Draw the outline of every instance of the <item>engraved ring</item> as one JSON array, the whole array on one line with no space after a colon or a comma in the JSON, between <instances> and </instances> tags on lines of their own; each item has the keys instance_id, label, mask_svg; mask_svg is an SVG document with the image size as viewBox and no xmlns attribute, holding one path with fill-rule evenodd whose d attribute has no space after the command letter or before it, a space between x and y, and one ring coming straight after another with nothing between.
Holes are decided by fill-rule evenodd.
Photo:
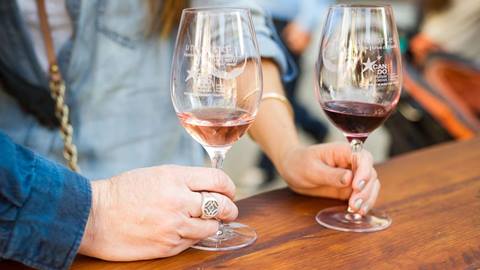
<instances>
[{"instance_id":1,"label":"engraved ring","mask_svg":"<svg viewBox=\"0 0 480 270\"><path fill-rule=\"evenodd\" d=\"M218 215L219 211L219 204L216 198L215 198L207 193L203 192L201 194L202 198L202 202L201 209L202 213L201 218L204 219L210 219L214 218Z\"/></svg>"}]
</instances>

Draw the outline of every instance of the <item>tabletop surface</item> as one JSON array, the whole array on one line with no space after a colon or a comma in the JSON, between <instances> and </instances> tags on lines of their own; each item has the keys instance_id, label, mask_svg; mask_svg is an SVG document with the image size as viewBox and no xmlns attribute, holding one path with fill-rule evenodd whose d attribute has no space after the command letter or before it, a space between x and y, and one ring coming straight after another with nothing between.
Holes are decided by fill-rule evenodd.
<instances>
[{"instance_id":1,"label":"tabletop surface","mask_svg":"<svg viewBox=\"0 0 480 270\"><path fill-rule=\"evenodd\" d=\"M174 257L163 259L125 263L112 263L82 256L78 257L71 268L76 270L93 269L213 269L217 268L232 269L394 269L480 269L480 137L472 140L441 145L394 158L387 162L376 166L382 183L382 191L375 208L386 210L393 220L391 227L384 231L372 233L349 233L333 231L322 227L315 222L314 217L317 212L326 207L345 204L340 201L302 196L295 194L287 189L276 190L245 199L238 202L240 213L238 220L255 228L258 234L258 240L252 246L235 251L223 252L209 252L190 249Z\"/></svg>"}]
</instances>

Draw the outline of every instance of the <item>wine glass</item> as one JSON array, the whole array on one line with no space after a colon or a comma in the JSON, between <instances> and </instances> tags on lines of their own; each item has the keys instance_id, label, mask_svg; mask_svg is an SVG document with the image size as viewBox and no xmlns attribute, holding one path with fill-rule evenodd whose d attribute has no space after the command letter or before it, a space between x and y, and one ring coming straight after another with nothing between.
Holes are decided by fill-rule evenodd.
<instances>
[{"instance_id":1,"label":"wine glass","mask_svg":"<svg viewBox=\"0 0 480 270\"><path fill-rule=\"evenodd\" d=\"M321 44L316 66L316 95L322 108L331 122L342 131L352 147L352 171L355 172L357 159L365 141L370 133L385 121L397 105L400 96L402 76L401 59L397 30L394 20L392 8L387 5L335 5L330 8L323 31ZM391 219L383 212L374 210L363 216L346 207L341 206L324 209L317 214L316 218L317 222L328 228L342 231L369 232L386 229L391 223Z\"/></svg>"},{"instance_id":2,"label":"wine glass","mask_svg":"<svg viewBox=\"0 0 480 270\"><path fill-rule=\"evenodd\" d=\"M212 167L221 169L226 153L232 146L247 130L255 118L262 94L262 73L260 56L249 9L235 8L190 8L183 11L176 41L171 78L171 96L174 107L181 124L192 137L203 146L211 159ZM236 249L250 245L256 240L257 236L254 230L246 225L234 222L227 224L220 223L220 228L216 235L200 241L193 247L198 249L215 251Z\"/></svg>"}]
</instances>

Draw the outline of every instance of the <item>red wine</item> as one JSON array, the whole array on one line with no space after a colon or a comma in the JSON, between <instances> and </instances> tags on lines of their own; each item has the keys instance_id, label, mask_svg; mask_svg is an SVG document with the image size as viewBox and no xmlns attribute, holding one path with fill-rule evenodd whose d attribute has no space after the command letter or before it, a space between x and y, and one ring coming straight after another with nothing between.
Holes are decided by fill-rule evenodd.
<instances>
[{"instance_id":1,"label":"red wine","mask_svg":"<svg viewBox=\"0 0 480 270\"><path fill-rule=\"evenodd\" d=\"M368 103L349 101L328 101L323 104L323 108L327 115L338 128L345 132L348 140L357 139L364 141L370 133L380 125L388 116L391 112L386 107L379 104Z\"/></svg>"},{"instance_id":2,"label":"red wine","mask_svg":"<svg viewBox=\"0 0 480 270\"><path fill-rule=\"evenodd\" d=\"M255 118L249 112L239 109L215 108L205 108L180 113L177 114L182 124L190 135L201 144L209 146L226 146L231 145L239 139L246 131Z\"/></svg>"}]
</instances>

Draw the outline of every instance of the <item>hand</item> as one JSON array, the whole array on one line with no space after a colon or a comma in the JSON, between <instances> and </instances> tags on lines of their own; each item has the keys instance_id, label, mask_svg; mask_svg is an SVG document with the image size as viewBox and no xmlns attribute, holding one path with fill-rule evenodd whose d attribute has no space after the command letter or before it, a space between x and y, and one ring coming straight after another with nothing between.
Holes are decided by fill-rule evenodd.
<instances>
[{"instance_id":1,"label":"hand","mask_svg":"<svg viewBox=\"0 0 480 270\"><path fill-rule=\"evenodd\" d=\"M235 188L233 183L225 173L216 169L173 166L160 166L135 170L124 173L110 179L92 182L92 207L80 248L79 253L107 260L124 261L150 259L175 255L188 248L199 240L215 234L218 229L218 221L201 219L201 196L200 191L207 191L218 200L220 206L218 219L229 222L237 218L238 210L232 201L234 197Z\"/></svg>"},{"instance_id":2,"label":"hand","mask_svg":"<svg viewBox=\"0 0 480 270\"><path fill-rule=\"evenodd\" d=\"M379 192L380 186L376 171L373 167L373 159L370 153L363 149L357 161L357 168L355 176L352 175L351 166L352 153L349 145L345 143L330 143L306 147L300 146L293 149L285 154L281 164L277 167L281 175L287 182L292 190L300 194L325 197L345 200L349 198L349 206L363 215L367 213L373 206L377 198Z\"/></svg>"},{"instance_id":3,"label":"hand","mask_svg":"<svg viewBox=\"0 0 480 270\"><path fill-rule=\"evenodd\" d=\"M288 48L295 54L300 55L308 46L310 42L311 37L310 33L302 29L302 28L299 24L294 22L290 22L284 29L282 33L282 36Z\"/></svg>"}]
</instances>

